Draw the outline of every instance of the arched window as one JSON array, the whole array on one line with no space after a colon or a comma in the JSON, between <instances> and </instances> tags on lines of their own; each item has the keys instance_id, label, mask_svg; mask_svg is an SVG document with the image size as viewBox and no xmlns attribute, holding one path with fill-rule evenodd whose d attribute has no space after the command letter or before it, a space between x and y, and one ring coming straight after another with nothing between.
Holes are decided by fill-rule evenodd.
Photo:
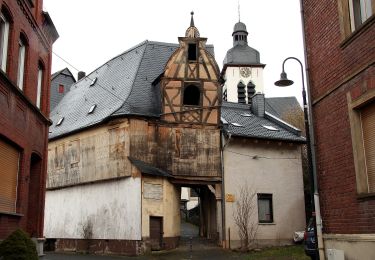
<instances>
[{"instance_id":1,"label":"arched window","mask_svg":"<svg viewBox=\"0 0 375 260\"><path fill-rule=\"evenodd\" d=\"M237 86L238 94L238 103L241 103L246 104L246 100L245 87L246 87L242 81L240 81Z\"/></svg>"},{"instance_id":2,"label":"arched window","mask_svg":"<svg viewBox=\"0 0 375 260\"><path fill-rule=\"evenodd\" d=\"M17 86L22 90L23 90L24 80L25 70L26 56L26 52L27 42L26 37L22 34L21 34L19 39L18 46L19 47L18 52L18 65L17 82Z\"/></svg>"},{"instance_id":3,"label":"arched window","mask_svg":"<svg viewBox=\"0 0 375 260\"><path fill-rule=\"evenodd\" d=\"M0 69L6 72L7 62L8 50L9 36L10 24L10 20L9 15L6 9L4 7L1 9L0 16Z\"/></svg>"},{"instance_id":4,"label":"arched window","mask_svg":"<svg viewBox=\"0 0 375 260\"><path fill-rule=\"evenodd\" d=\"M185 87L183 95L183 105L189 105L196 106L200 105L200 88L195 85L189 85Z\"/></svg>"},{"instance_id":5,"label":"arched window","mask_svg":"<svg viewBox=\"0 0 375 260\"><path fill-rule=\"evenodd\" d=\"M247 88L248 98L249 98L254 95L256 91L255 90L255 86L253 82L251 81L247 84Z\"/></svg>"},{"instance_id":6,"label":"arched window","mask_svg":"<svg viewBox=\"0 0 375 260\"><path fill-rule=\"evenodd\" d=\"M41 106L42 88L43 86L44 71L44 67L42 63L42 62L39 62L38 68L37 81L37 94L36 105L40 110Z\"/></svg>"}]
</instances>

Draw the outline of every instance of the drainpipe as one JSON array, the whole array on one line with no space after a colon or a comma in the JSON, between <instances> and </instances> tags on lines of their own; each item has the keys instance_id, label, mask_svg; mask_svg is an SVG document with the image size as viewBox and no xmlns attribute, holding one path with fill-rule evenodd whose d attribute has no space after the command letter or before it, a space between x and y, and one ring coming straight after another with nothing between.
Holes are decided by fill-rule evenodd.
<instances>
[{"instance_id":1,"label":"drainpipe","mask_svg":"<svg viewBox=\"0 0 375 260\"><path fill-rule=\"evenodd\" d=\"M224 149L228 144L230 140L231 136L230 132L229 135L229 136L227 141L225 143L225 139L223 131L221 131L220 145L221 149L220 153L221 157L222 178L222 184L221 193L222 201L221 205L222 211L222 245L225 249L227 247L226 242L226 227L225 206L225 185L224 178L225 180L224 167Z\"/></svg>"},{"instance_id":2,"label":"drainpipe","mask_svg":"<svg viewBox=\"0 0 375 260\"><path fill-rule=\"evenodd\" d=\"M312 167L314 182L314 199L316 219L316 230L318 242L319 260L325 260L324 247L323 239L322 234L322 220L320 210L320 205L317 180L316 161L315 144L314 127L312 115L312 103L309 80L309 69L307 60L306 39L305 32L304 15L303 0L300 0L300 8L301 18L302 32L303 44L305 59L305 63L306 87L308 99L309 100L308 104L308 108L311 113L308 113L310 125L309 129L310 133L310 143L311 151Z\"/></svg>"}]
</instances>

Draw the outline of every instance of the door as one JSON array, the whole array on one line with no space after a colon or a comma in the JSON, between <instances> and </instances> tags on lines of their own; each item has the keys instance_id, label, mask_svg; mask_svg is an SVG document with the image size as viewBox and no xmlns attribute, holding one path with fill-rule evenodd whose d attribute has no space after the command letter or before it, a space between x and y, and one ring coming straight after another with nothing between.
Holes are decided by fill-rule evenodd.
<instances>
[{"instance_id":1,"label":"door","mask_svg":"<svg viewBox=\"0 0 375 260\"><path fill-rule=\"evenodd\" d=\"M161 250L162 248L163 228L163 218L161 217L156 217L150 216L150 234L151 250Z\"/></svg>"}]
</instances>

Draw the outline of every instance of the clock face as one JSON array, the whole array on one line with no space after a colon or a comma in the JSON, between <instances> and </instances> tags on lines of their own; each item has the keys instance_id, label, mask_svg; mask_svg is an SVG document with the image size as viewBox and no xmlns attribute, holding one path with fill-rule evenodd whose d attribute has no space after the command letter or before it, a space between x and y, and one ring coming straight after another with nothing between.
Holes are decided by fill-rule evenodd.
<instances>
[{"instance_id":1,"label":"clock face","mask_svg":"<svg viewBox=\"0 0 375 260\"><path fill-rule=\"evenodd\" d=\"M250 68L246 67L240 67L240 74L241 76L246 78L250 76L251 75L251 71Z\"/></svg>"}]
</instances>

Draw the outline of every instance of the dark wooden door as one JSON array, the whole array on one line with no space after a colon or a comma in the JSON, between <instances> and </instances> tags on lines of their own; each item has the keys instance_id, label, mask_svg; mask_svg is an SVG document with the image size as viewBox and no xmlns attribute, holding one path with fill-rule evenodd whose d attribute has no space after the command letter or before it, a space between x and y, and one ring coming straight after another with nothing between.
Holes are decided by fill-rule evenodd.
<instances>
[{"instance_id":1,"label":"dark wooden door","mask_svg":"<svg viewBox=\"0 0 375 260\"><path fill-rule=\"evenodd\" d=\"M161 250L162 248L163 228L163 218L161 217L150 217L150 234L151 250Z\"/></svg>"}]
</instances>

